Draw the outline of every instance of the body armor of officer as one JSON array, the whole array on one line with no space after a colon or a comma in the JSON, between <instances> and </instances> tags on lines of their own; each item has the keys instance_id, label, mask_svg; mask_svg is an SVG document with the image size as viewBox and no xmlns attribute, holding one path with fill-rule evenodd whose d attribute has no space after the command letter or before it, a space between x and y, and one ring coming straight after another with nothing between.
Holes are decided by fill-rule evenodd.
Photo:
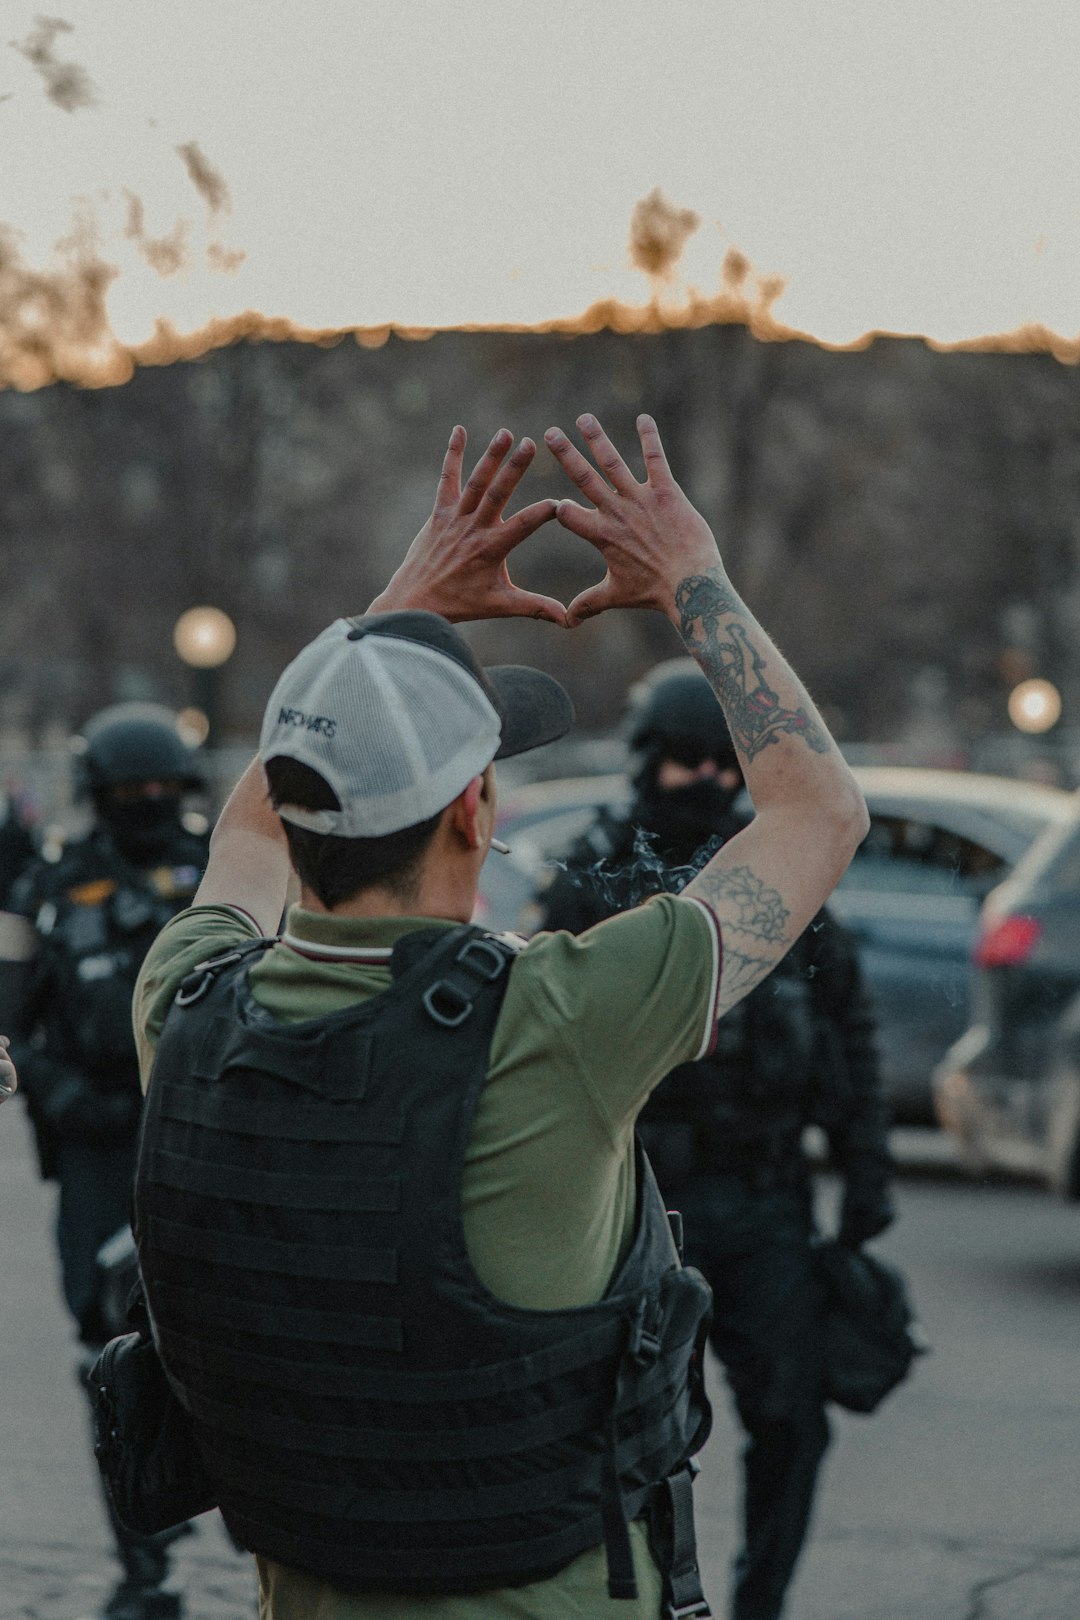
<instances>
[{"instance_id":1,"label":"body armor of officer","mask_svg":"<svg viewBox=\"0 0 1080 1620\"><path fill-rule=\"evenodd\" d=\"M89 723L76 766L76 788L93 802L94 820L88 835L68 843L54 862L39 857L20 875L9 896L6 940L20 917L28 944L0 963L0 997L35 1135L42 1176L58 1182L57 1237L64 1297L84 1347L83 1372L118 1324L108 1316L108 1297L97 1251L128 1223L141 1099L130 1008L135 978L149 946L166 921L191 901L206 861L207 837L187 830L181 818L183 794L203 785L191 751L180 739L169 711L134 703L105 710ZM104 1613L112 1620L166 1620L180 1613L179 1598L165 1589L166 1555L160 1541L133 1537L112 1524L125 1577Z\"/></svg>"},{"instance_id":2,"label":"body armor of officer","mask_svg":"<svg viewBox=\"0 0 1080 1620\"><path fill-rule=\"evenodd\" d=\"M879 1233L892 1219L886 1115L880 1091L872 1011L847 931L823 910L767 979L720 1021L716 1051L707 1059L680 1066L656 1088L638 1127L664 1194L684 1215L687 1258L706 1275L715 1297L711 1343L722 1361L746 1436L743 1547L736 1561L732 1620L776 1620L806 1533L817 1474L829 1439L821 1377L822 1321L819 1292L812 1270L813 1211L810 1167L803 1150L804 1128L814 1123L824 1130L844 1185L839 1236L854 1246ZM741 769L719 707L692 660L660 666L631 699L629 741L635 760L633 801L628 811L602 810L541 898L542 928L581 931L661 888L681 888L708 855L746 824L733 808L743 785Z\"/></svg>"}]
</instances>

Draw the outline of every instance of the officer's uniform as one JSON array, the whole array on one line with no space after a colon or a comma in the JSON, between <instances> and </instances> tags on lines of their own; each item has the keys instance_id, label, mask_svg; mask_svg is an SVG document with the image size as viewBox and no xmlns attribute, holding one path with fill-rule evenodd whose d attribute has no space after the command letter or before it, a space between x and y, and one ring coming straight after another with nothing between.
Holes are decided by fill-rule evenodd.
<instances>
[{"instance_id":1,"label":"officer's uniform","mask_svg":"<svg viewBox=\"0 0 1080 1620\"><path fill-rule=\"evenodd\" d=\"M810 1171L801 1146L806 1125L824 1127L845 1186L840 1236L854 1244L881 1231L891 1217L885 1111L880 1096L872 1014L850 939L823 911L769 978L721 1020L714 1055L679 1067L657 1088L638 1127L666 1198L684 1213L687 1258L703 1271L715 1293L711 1345L724 1366L747 1438L745 1457L744 1545L737 1559L732 1613L736 1620L776 1620L807 1529L817 1472L829 1440L822 1385L822 1310L810 1259L814 1230ZM635 856L634 846L656 803L641 799L627 816L605 813L574 848L543 899L543 928L580 932L664 882ZM685 839L658 852L669 869L693 861L694 839ZM738 831L737 819L709 829L722 840Z\"/></svg>"},{"instance_id":2,"label":"officer's uniform","mask_svg":"<svg viewBox=\"0 0 1080 1620\"><path fill-rule=\"evenodd\" d=\"M206 859L206 841L179 828L156 850L156 865L146 870L122 857L106 829L100 827L65 848L58 861L36 860L15 884L7 909L33 923L40 942L29 976L12 1047L35 1132L42 1176L59 1184L57 1236L65 1300L85 1344L100 1344L108 1333L98 1314L97 1249L128 1220L141 1095L129 1007L138 969L153 939L167 920L192 900Z\"/></svg>"},{"instance_id":3,"label":"officer's uniform","mask_svg":"<svg viewBox=\"0 0 1080 1620\"><path fill-rule=\"evenodd\" d=\"M0 924L0 1027L12 1035L12 1050L35 1135L42 1177L58 1182L57 1237L63 1294L83 1347L79 1375L84 1378L100 1346L122 1326L114 1319L117 1291L99 1262L99 1249L129 1223L141 1094L130 1003L139 968L155 937L167 921L191 902L206 863L208 838L187 831L180 818L180 793L202 782L166 711L143 705L121 705L101 713L87 729L88 746L77 767L78 786L92 797L98 817L89 834L64 846L57 860L36 858L11 888ZM173 1620L180 1612L180 1596L166 1588L168 1538L132 1537L108 1511L124 1578L103 1611L109 1620Z\"/></svg>"}]
</instances>

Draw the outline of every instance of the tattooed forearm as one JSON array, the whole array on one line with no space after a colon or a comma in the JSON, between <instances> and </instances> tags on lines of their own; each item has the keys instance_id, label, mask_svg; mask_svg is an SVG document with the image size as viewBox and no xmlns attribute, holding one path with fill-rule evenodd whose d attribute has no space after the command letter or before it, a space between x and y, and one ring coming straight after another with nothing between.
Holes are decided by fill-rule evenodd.
<instances>
[{"instance_id":1,"label":"tattooed forearm","mask_svg":"<svg viewBox=\"0 0 1080 1620\"><path fill-rule=\"evenodd\" d=\"M707 865L684 892L704 900L719 913L723 925L770 943L788 943L786 928L790 915L778 891L765 885L749 867L743 866L716 870Z\"/></svg>"},{"instance_id":2,"label":"tattooed forearm","mask_svg":"<svg viewBox=\"0 0 1080 1620\"><path fill-rule=\"evenodd\" d=\"M798 735L816 752L828 752L829 742L824 730L802 709L785 708L765 679L765 660L752 642L743 619L745 610L723 577L712 571L683 579L675 591L681 637L702 666L718 694L735 741L749 760L784 733Z\"/></svg>"},{"instance_id":3,"label":"tattooed forearm","mask_svg":"<svg viewBox=\"0 0 1080 1620\"><path fill-rule=\"evenodd\" d=\"M776 956L761 957L740 952L734 949L729 942L725 940L718 1009L720 1015L726 1012L761 982L776 964Z\"/></svg>"}]
</instances>

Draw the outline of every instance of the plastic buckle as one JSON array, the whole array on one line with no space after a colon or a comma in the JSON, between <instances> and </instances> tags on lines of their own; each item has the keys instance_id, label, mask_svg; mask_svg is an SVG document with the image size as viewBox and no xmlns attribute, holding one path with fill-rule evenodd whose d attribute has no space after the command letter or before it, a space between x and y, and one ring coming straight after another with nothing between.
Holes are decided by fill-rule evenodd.
<instances>
[{"instance_id":1,"label":"plastic buckle","mask_svg":"<svg viewBox=\"0 0 1080 1620\"><path fill-rule=\"evenodd\" d=\"M493 941L485 937L476 937L466 941L457 954L455 959L490 982L498 978L506 967L506 959L503 953Z\"/></svg>"},{"instance_id":2,"label":"plastic buckle","mask_svg":"<svg viewBox=\"0 0 1080 1620\"><path fill-rule=\"evenodd\" d=\"M450 981L444 979L437 982L426 990L422 998L423 1005L434 1021L444 1027L455 1028L462 1024L473 1010L473 1003L466 993ZM436 1000L440 997L451 1005L451 1010L443 1012L436 1004Z\"/></svg>"},{"instance_id":3,"label":"plastic buckle","mask_svg":"<svg viewBox=\"0 0 1080 1620\"><path fill-rule=\"evenodd\" d=\"M664 1610L664 1620L713 1620L712 1611L707 1601L703 1598L678 1607L673 1603L666 1604Z\"/></svg>"},{"instance_id":4,"label":"plastic buckle","mask_svg":"<svg viewBox=\"0 0 1080 1620\"><path fill-rule=\"evenodd\" d=\"M630 1329L630 1333L627 1345L627 1353L640 1363L654 1362L658 1358L662 1346L660 1336L646 1326L646 1315L650 1301L644 1296L639 1302Z\"/></svg>"},{"instance_id":5,"label":"plastic buckle","mask_svg":"<svg viewBox=\"0 0 1080 1620\"><path fill-rule=\"evenodd\" d=\"M178 1006L185 1007L199 1000L211 986L217 973L243 959L244 952L236 949L220 956L208 959L200 963L183 979L174 1000Z\"/></svg>"}]
</instances>

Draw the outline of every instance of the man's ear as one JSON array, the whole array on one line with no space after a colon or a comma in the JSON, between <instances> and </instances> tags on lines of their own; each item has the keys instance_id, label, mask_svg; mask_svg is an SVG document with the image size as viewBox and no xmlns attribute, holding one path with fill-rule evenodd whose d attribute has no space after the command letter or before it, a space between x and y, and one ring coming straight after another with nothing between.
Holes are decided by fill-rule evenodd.
<instances>
[{"instance_id":1,"label":"man's ear","mask_svg":"<svg viewBox=\"0 0 1080 1620\"><path fill-rule=\"evenodd\" d=\"M452 805L454 828L464 839L470 849L479 849L483 843L483 836L480 823L480 805L484 790L484 780L480 775L473 778Z\"/></svg>"}]
</instances>

